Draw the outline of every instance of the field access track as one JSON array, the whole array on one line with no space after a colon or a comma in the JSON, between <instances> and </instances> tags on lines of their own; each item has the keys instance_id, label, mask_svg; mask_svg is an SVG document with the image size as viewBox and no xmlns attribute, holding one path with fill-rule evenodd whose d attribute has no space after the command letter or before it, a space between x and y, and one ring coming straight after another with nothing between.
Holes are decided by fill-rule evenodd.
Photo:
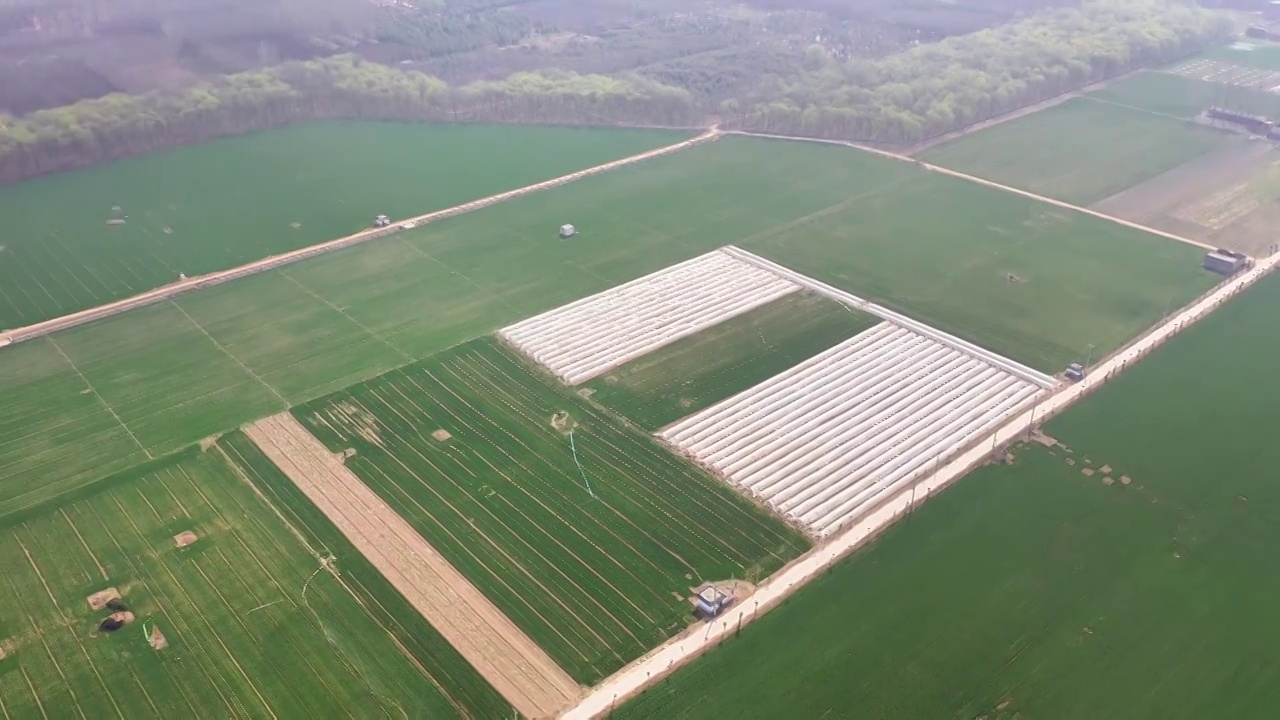
<instances>
[{"instance_id":1,"label":"field access track","mask_svg":"<svg viewBox=\"0 0 1280 720\"><path fill-rule=\"evenodd\" d=\"M459 652L520 712L528 717L549 717L579 695L577 684L398 515L343 465L342 458L331 453L287 412L261 420L245 429L247 435L303 492Z\"/></svg>"},{"instance_id":2,"label":"field access track","mask_svg":"<svg viewBox=\"0 0 1280 720\"><path fill-rule=\"evenodd\" d=\"M504 328L499 335L571 385L578 385L666 345L720 323L800 289L797 284L718 251L714 251Z\"/></svg>"},{"instance_id":3,"label":"field access track","mask_svg":"<svg viewBox=\"0 0 1280 720\"><path fill-rule=\"evenodd\" d=\"M791 519L820 535L832 534L936 467L940 460L966 446L1036 399L1042 388L971 355L891 323L883 323L755 387L677 423L660 433L663 439Z\"/></svg>"}]
</instances>

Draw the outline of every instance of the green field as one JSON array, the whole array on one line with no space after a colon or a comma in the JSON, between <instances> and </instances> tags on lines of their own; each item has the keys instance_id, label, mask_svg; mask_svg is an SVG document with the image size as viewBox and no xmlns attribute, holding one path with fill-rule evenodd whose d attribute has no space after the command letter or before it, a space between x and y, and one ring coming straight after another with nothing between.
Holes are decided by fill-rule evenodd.
<instances>
[{"instance_id":1,"label":"green field","mask_svg":"<svg viewBox=\"0 0 1280 720\"><path fill-rule=\"evenodd\" d=\"M177 280L180 272L190 276L236 266L257 259L364 230L378 213L401 219L449 207L678 141L682 134L662 131L607 131L544 127L408 124L372 122L323 122L262 132L56 175L0 188L0 222L6 230L0 242L0 329L18 327L114 300Z\"/></svg>"},{"instance_id":2,"label":"green field","mask_svg":"<svg viewBox=\"0 0 1280 720\"><path fill-rule=\"evenodd\" d=\"M1189 119L1193 118L1212 106L1224 106L1243 111L1280 118L1280 94L1210 82L1159 71L1148 71L1109 83L1106 87L1090 93L1088 97L1107 102L1125 105L1141 110Z\"/></svg>"},{"instance_id":3,"label":"green field","mask_svg":"<svg viewBox=\"0 0 1280 720\"><path fill-rule=\"evenodd\" d=\"M70 487L93 479L95 466L115 468L172 450L492 332L503 326L731 242L1044 370L1115 348L1177 306L1211 286L1216 277L1200 269L1199 249L899 162L812 144L731 138L515 200L379 241L326 255L0 351L0 401L40 410L35 426L15 417L0 429L0 516L49 487ZM572 242L556 240L556 228L568 220L582 231ZM80 427L93 432L95 447L75 442Z\"/></svg>"},{"instance_id":4,"label":"green field","mask_svg":"<svg viewBox=\"0 0 1280 720\"><path fill-rule=\"evenodd\" d=\"M0 621L0 715L6 718L328 717L336 714L365 717L502 717L509 707L420 617L403 615L398 595L370 594L361 579L368 576L353 551L298 524L290 529L217 449L202 453L196 448L108 479L89 492L75 493L57 505L10 519L0 531L0 600L6 609ZM88 595L116 587L134 620L111 634L97 627L112 609L91 610ZM174 536L189 530L199 537L192 546L177 548ZM321 571L320 557L331 553L337 574ZM152 629L159 629L168 647L152 649ZM255 473L264 460L249 457L245 466Z\"/></svg>"},{"instance_id":5,"label":"green field","mask_svg":"<svg viewBox=\"0 0 1280 720\"><path fill-rule=\"evenodd\" d=\"M1280 43L1250 40L1231 45L1213 48L1198 56L1245 66L1280 72Z\"/></svg>"},{"instance_id":6,"label":"green field","mask_svg":"<svg viewBox=\"0 0 1280 720\"><path fill-rule=\"evenodd\" d=\"M1213 151L1243 140L1235 135L1172 118L1152 114L1087 98L1074 98L1059 105L967 135L931 149L918 156L925 161L1082 206L1092 204Z\"/></svg>"},{"instance_id":7,"label":"green field","mask_svg":"<svg viewBox=\"0 0 1280 720\"><path fill-rule=\"evenodd\" d=\"M1280 541L1280 487L1274 480L1280 449L1271 432L1280 392L1272 377L1280 355L1280 337L1273 332L1280 280L1272 277L1201 322L1045 428L1065 447L1022 446L1013 466L988 466L927 503L867 551L843 563L782 607L620 712L618 717L838 717L1139 718L1270 718L1280 697L1280 666L1272 661L1280 631L1274 611L1280 596L1274 549Z\"/></svg>"},{"instance_id":8,"label":"green field","mask_svg":"<svg viewBox=\"0 0 1280 720\"><path fill-rule=\"evenodd\" d=\"M706 580L762 579L809 546L801 535L716 480L675 457L642 432L624 427L554 382L537 375L492 340L484 339L295 409L294 414L333 451L357 450L346 464L581 683L594 683L691 623L690 588ZM554 414L568 413L567 427L553 427ZM442 440L432 435L439 429L452 435Z\"/></svg>"},{"instance_id":9,"label":"green field","mask_svg":"<svg viewBox=\"0 0 1280 720\"><path fill-rule=\"evenodd\" d=\"M743 315L683 339L614 370L608 375L587 384L592 400L613 409L648 430L655 430L769 379L878 323L879 319L814 294L804 292L791 294Z\"/></svg>"}]
</instances>

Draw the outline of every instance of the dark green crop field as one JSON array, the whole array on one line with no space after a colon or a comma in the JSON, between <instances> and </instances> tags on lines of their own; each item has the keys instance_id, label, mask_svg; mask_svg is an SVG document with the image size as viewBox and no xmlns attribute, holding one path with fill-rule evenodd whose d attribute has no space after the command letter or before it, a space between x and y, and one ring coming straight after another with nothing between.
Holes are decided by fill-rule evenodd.
<instances>
[{"instance_id":1,"label":"dark green crop field","mask_svg":"<svg viewBox=\"0 0 1280 720\"><path fill-rule=\"evenodd\" d=\"M1064 718L1268 718L1280 700L1280 665L1274 661L1280 633L1274 610L1280 600L1280 577L1274 572L1276 547L1280 544L1280 446L1273 438L1280 387L1272 380L1280 352L1274 309L1280 304L1280 280L1273 277L1234 300L1049 424L1054 447L1033 443L1015 449L1015 464L985 467L924 505L867 550L840 565L778 609L616 714L625 718L802 717L898 718L913 717Z\"/></svg>"},{"instance_id":2,"label":"dark green crop field","mask_svg":"<svg viewBox=\"0 0 1280 720\"><path fill-rule=\"evenodd\" d=\"M878 317L851 310L831 299L805 292L792 294L639 358L588 384L592 399L622 414L648 430L655 430L747 389L774 376L879 323Z\"/></svg>"},{"instance_id":3,"label":"dark green crop field","mask_svg":"<svg viewBox=\"0 0 1280 720\"><path fill-rule=\"evenodd\" d=\"M410 629L420 645L398 645L404 630L367 607L371 595L353 592L344 571L352 559L344 547L331 548L338 559L322 569L330 550L310 536L296 535L216 449L203 453L195 448L114 477L85 492L74 493L57 504L7 521L0 531L0 600L6 609L0 621L0 717L15 718L333 717L502 717L509 707L419 619ZM91 608L88 597L111 588L118 593L120 608ZM110 615L125 624L112 632L99 627ZM189 545L179 546L177 535L189 532Z\"/></svg>"},{"instance_id":4,"label":"dark green crop field","mask_svg":"<svg viewBox=\"0 0 1280 720\"><path fill-rule=\"evenodd\" d=\"M542 127L407 124L371 122L324 122L262 132L51 176L0 188L0 221L6 230L0 241L0 329L25 326L177 281L180 273L190 276L237 266L260 258L344 236L368 227L378 213L401 219L442 209L675 142L685 136L663 131L605 131Z\"/></svg>"},{"instance_id":5,"label":"dark green crop field","mask_svg":"<svg viewBox=\"0 0 1280 720\"><path fill-rule=\"evenodd\" d=\"M294 414L333 451L357 450L345 463L580 682L592 684L682 629L692 620L691 588L706 580L762 579L809 546L800 534L721 483L674 456L642 432L624 427L571 392L538 375L493 341L485 339L294 409Z\"/></svg>"}]
</instances>

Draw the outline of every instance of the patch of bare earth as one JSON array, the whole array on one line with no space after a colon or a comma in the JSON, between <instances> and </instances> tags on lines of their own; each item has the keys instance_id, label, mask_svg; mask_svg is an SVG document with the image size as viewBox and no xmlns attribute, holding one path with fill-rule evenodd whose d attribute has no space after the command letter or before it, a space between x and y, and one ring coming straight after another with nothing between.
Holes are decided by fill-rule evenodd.
<instances>
[{"instance_id":1,"label":"patch of bare earth","mask_svg":"<svg viewBox=\"0 0 1280 720\"><path fill-rule=\"evenodd\" d=\"M432 436L436 441L443 442L450 440L452 436L451 433L443 429L438 429L432 432Z\"/></svg>"},{"instance_id":2,"label":"patch of bare earth","mask_svg":"<svg viewBox=\"0 0 1280 720\"><path fill-rule=\"evenodd\" d=\"M175 547L182 548L189 546L198 540L198 536L193 531L184 531L174 536Z\"/></svg>"},{"instance_id":3,"label":"patch of bare earth","mask_svg":"<svg viewBox=\"0 0 1280 720\"><path fill-rule=\"evenodd\" d=\"M735 602L740 602L744 600L754 593L756 589L755 584L744 580L732 579L730 580L715 582L714 585L723 592L733 597Z\"/></svg>"},{"instance_id":4,"label":"patch of bare earth","mask_svg":"<svg viewBox=\"0 0 1280 720\"><path fill-rule=\"evenodd\" d=\"M324 412L324 418L317 414L317 418L349 433L356 434L364 440L378 447L383 447L381 432L382 427L376 417L360 406L350 401L341 401Z\"/></svg>"},{"instance_id":5,"label":"patch of bare earth","mask_svg":"<svg viewBox=\"0 0 1280 720\"><path fill-rule=\"evenodd\" d=\"M97 611L104 609L110 601L122 599L121 593L114 587L93 593L86 598L89 605L92 610Z\"/></svg>"},{"instance_id":6,"label":"patch of bare earth","mask_svg":"<svg viewBox=\"0 0 1280 720\"><path fill-rule=\"evenodd\" d=\"M152 627L148 639L150 646L156 650L162 650L168 647L168 642L158 625Z\"/></svg>"},{"instance_id":7,"label":"patch of bare earth","mask_svg":"<svg viewBox=\"0 0 1280 720\"><path fill-rule=\"evenodd\" d=\"M246 434L339 529L412 605L521 713L528 717L550 717L577 698L581 689L533 640L529 638L390 507L335 457L288 412L261 420L246 428Z\"/></svg>"},{"instance_id":8,"label":"patch of bare earth","mask_svg":"<svg viewBox=\"0 0 1280 720\"><path fill-rule=\"evenodd\" d=\"M1045 434L1039 430L1035 430L1032 434L1032 440L1046 447L1052 448L1058 445L1058 441L1054 438Z\"/></svg>"},{"instance_id":9,"label":"patch of bare earth","mask_svg":"<svg viewBox=\"0 0 1280 720\"><path fill-rule=\"evenodd\" d=\"M576 426L576 422L566 411L556 411L551 417L550 422L551 426L559 432L564 433L571 432Z\"/></svg>"},{"instance_id":10,"label":"patch of bare earth","mask_svg":"<svg viewBox=\"0 0 1280 720\"><path fill-rule=\"evenodd\" d=\"M1092 205L1090 209L1213 245L1225 247L1257 255L1266 254L1267 248L1276 242L1275 229L1280 223L1280 203L1276 202L1276 169L1280 154L1269 142L1240 140L1226 147L1191 161Z\"/></svg>"}]
</instances>

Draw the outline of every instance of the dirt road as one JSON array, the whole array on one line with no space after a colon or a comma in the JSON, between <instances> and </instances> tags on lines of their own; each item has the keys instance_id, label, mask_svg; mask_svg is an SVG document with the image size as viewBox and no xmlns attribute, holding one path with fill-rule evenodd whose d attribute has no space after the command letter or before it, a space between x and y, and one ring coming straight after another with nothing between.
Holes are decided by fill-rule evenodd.
<instances>
[{"instance_id":1,"label":"dirt road","mask_svg":"<svg viewBox=\"0 0 1280 720\"><path fill-rule=\"evenodd\" d=\"M527 636L408 524L288 412L261 420L246 428L246 434L273 461L452 646L522 714L530 718L550 717L578 697L581 689L532 639Z\"/></svg>"},{"instance_id":2,"label":"dirt road","mask_svg":"<svg viewBox=\"0 0 1280 720\"><path fill-rule=\"evenodd\" d=\"M1063 208L1092 216L1149 233L1210 250L1217 249L1212 245L1079 206L939 166L934 165L909 157L844 141L739 131L725 131L725 134L771 139L818 143L846 147L875 154L902 162L912 163L924 169L959 178Z\"/></svg>"},{"instance_id":3,"label":"dirt road","mask_svg":"<svg viewBox=\"0 0 1280 720\"><path fill-rule=\"evenodd\" d=\"M695 145L718 139L722 134L719 129L713 127L697 137L678 143L606 163L559 177L438 211L395 222L390 227L373 229L298 250L269 257L231 269L188 278L121 300L31 325L0 333L0 348L12 344L115 315L128 310L164 301L191 291L220 284L395 233L407 226L416 226L463 214L531 193L555 187L621 167L689 148Z\"/></svg>"},{"instance_id":4,"label":"dirt road","mask_svg":"<svg viewBox=\"0 0 1280 720\"><path fill-rule=\"evenodd\" d=\"M637 660L592 689L577 705L561 716L565 720L581 720L605 716L610 710L735 633L737 629L771 609L853 551L872 540L913 508L987 461L994 443L1028 433L1031 428L1070 406L1167 340L1270 272L1280 260L1279 253L1258 262L1254 268L1234 278L1177 313L1121 351L1093 366L1087 378L1076 384L1063 386L1028 411L1017 414L998 428L990 441L979 442L909 489L905 489L849 528L800 558L764 582L753 595L738 602L710 625L697 625Z\"/></svg>"}]
</instances>

